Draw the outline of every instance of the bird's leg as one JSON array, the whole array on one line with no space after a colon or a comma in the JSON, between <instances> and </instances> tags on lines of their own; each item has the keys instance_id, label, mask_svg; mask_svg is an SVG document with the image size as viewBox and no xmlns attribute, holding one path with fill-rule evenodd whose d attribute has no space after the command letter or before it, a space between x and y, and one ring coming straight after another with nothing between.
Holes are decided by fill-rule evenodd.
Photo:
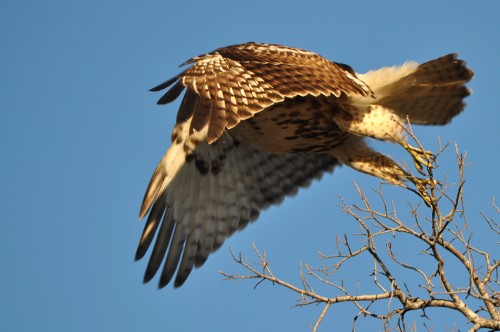
<instances>
[{"instance_id":1,"label":"bird's leg","mask_svg":"<svg viewBox=\"0 0 500 332\"><path fill-rule=\"evenodd\" d=\"M379 105L369 105L368 107L362 108L342 110L334 115L332 119L343 131L360 136L365 136L384 141L390 141L398 143L409 152L413 159L416 168L420 174L425 175L423 168L426 167L430 168L434 167L435 156L431 152L409 145L406 141L405 136L405 132L413 136L406 128L404 121L397 116L392 110Z\"/></svg>"},{"instance_id":2,"label":"bird's leg","mask_svg":"<svg viewBox=\"0 0 500 332\"><path fill-rule=\"evenodd\" d=\"M402 187L414 192L421 197L428 206L435 204L433 197L429 193L429 189L434 187L440 183L435 180L427 178L417 178L406 171L398 164L388 157L375 151L366 145L364 141L354 136L343 145L331 151L332 154L344 164L357 170L377 177L395 185ZM415 189L407 185L405 179L414 185ZM417 149L412 147L411 151L417 151Z\"/></svg>"},{"instance_id":3,"label":"bird's leg","mask_svg":"<svg viewBox=\"0 0 500 332\"><path fill-rule=\"evenodd\" d=\"M334 155L347 165L359 171L375 176L395 185L405 188L413 192L423 199L423 200L427 206L432 207L435 203L435 199L430 195L428 190L439 184L438 181L427 178L417 178L404 170L396 163L389 158L381 154L367 148L361 156L350 153L346 159L343 154L337 151ZM415 189L408 185L405 180L409 181L414 185Z\"/></svg>"},{"instance_id":4,"label":"bird's leg","mask_svg":"<svg viewBox=\"0 0 500 332\"><path fill-rule=\"evenodd\" d=\"M435 168L435 155L430 151L421 149L417 147L412 146L405 141L400 143L404 149L408 151L412 157L416 168L419 173L423 175L427 175L423 171L423 166L430 168Z\"/></svg>"}]
</instances>

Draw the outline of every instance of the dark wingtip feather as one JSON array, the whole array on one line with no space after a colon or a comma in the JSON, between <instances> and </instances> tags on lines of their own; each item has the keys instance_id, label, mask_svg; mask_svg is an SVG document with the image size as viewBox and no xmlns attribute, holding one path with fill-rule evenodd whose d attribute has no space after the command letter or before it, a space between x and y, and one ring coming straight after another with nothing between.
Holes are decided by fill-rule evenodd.
<instances>
[{"instance_id":1,"label":"dark wingtip feather","mask_svg":"<svg viewBox=\"0 0 500 332\"><path fill-rule=\"evenodd\" d=\"M159 285L158 285L160 289L164 287L168 284L169 284L177 269L178 264L181 251L177 251L174 249L170 248L170 251L166 261L161 274L159 282Z\"/></svg>"},{"instance_id":2,"label":"dark wingtip feather","mask_svg":"<svg viewBox=\"0 0 500 332\"><path fill-rule=\"evenodd\" d=\"M147 246L139 245L139 247L137 249L135 256L135 261L142 259L147 251L148 247Z\"/></svg>"},{"instance_id":3,"label":"dark wingtip feather","mask_svg":"<svg viewBox=\"0 0 500 332\"><path fill-rule=\"evenodd\" d=\"M160 91L168 87L178 80L179 78L179 76L176 76L172 78L150 89L149 91L154 92Z\"/></svg>"},{"instance_id":4,"label":"dark wingtip feather","mask_svg":"<svg viewBox=\"0 0 500 332\"><path fill-rule=\"evenodd\" d=\"M174 282L174 288L178 288L182 286L185 282L186 281L189 274L185 276L183 274L182 276L178 274Z\"/></svg>"},{"instance_id":5,"label":"dark wingtip feather","mask_svg":"<svg viewBox=\"0 0 500 332\"><path fill-rule=\"evenodd\" d=\"M148 218L148 222L147 222L140 240L139 243L135 256L135 260L137 261L143 258L147 251L156 230L157 225L153 225L153 232L151 232L151 230L149 226L151 226L151 218ZM149 228L149 233L148 231Z\"/></svg>"},{"instance_id":6,"label":"dark wingtip feather","mask_svg":"<svg viewBox=\"0 0 500 332\"><path fill-rule=\"evenodd\" d=\"M146 223L141 237L139 243L136 253L135 259L138 260L143 258L149 247L153 239L162 217L166 208L166 192L164 192L154 204L152 207Z\"/></svg>"},{"instance_id":7,"label":"dark wingtip feather","mask_svg":"<svg viewBox=\"0 0 500 332\"><path fill-rule=\"evenodd\" d=\"M167 104L173 101L181 94L185 87L182 83L181 81L176 81L178 82L160 98L157 103L158 104L160 105Z\"/></svg>"},{"instance_id":8,"label":"dark wingtip feather","mask_svg":"<svg viewBox=\"0 0 500 332\"><path fill-rule=\"evenodd\" d=\"M152 268L151 269L149 265L148 268L147 268L143 279L143 283L147 283L152 280L155 275L157 271L157 269Z\"/></svg>"},{"instance_id":9,"label":"dark wingtip feather","mask_svg":"<svg viewBox=\"0 0 500 332\"><path fill-rule=\"evenodd\" d=\"M160 275L160 280L158 286L159 289L164 288L170 281L173 275L173 273L162 273L161 277Z\"/></svg>"}]
</instances>

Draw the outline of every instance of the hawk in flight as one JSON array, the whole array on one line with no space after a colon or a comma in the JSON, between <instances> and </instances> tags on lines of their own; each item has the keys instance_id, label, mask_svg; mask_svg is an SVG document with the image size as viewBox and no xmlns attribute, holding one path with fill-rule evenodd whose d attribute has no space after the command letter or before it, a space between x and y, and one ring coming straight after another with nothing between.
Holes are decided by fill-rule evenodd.
<instances>
[{"instance_id":1,"label":"hawk in flight","mask_svg":"<svg viewBox=\"0 0 500 332\"><path fill-rule=\"evenodd\" d=\"M349 65L332 62L313 52L274 44L247 43L220 48L210 53L192 58L185 63L191 65L181 73L151 90L158 91L171 87L159 100L157 104L166 104L175 100L185 90L172 135L172 144L155 170L148 187L141 207L140 219L149 213L135 258L141 259L155 239L144 281L149 282L162 266L159 288L168 284L176 273L174 288L184 283L193 268L202 266L210 254L219 248L230 235L255 220L263 209L280 202L336 167L343 164L395 184L411 181L417 186L424 184L411 176L390 158L367 146L366 137L398 143L410 153L417 168L428 165L428 152L413 148L406 142L404 126L407 116L413 124L444 125L464 109L463 99L471 93L464 85L474 75L454 53L422 64L409 62L397 67L388 67L358 75Z\"/></svg>"}]
</instances>

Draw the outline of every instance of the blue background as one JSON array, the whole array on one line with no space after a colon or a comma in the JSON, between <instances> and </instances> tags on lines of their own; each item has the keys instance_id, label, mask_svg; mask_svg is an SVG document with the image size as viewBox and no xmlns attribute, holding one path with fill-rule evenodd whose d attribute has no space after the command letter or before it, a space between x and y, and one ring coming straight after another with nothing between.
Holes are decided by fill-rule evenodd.
<instances>
[{"instance_id":1,"label":"blue background","mask_svg":"<svg viewBox=\"0 0 500 332\"><path fill-rule=\"evenodd\" d=\"M498 193L499 135L500 114L498 107L500 66L498 1L348 1L194 1L4 1L0 6L0 144L1 148L0 179L0 330L5 331L205 331L291 331L307 331L319 315L322 307L292 308L299 296L267 282L254 289L255 282L226 282L218 272L245 273L232 262L228 247L255 260L250 243L266 251L276 275L299 285L300 263L322 266L316 252L334 254L336 235L357 233L356 225L341 211L339 195L349 202L359 202L351 181L356 181L374 198L370 190L378 188L378 180L343 167L277 207L272 207L243 232L236 234L179 288L157 289L157 279L144 286L141 280L147 261L134 262L133 258L143 224L137 220L140 203L154 167L168 147L178 104L162 107L154 105L159 96L146 90L178 73L177 66L188 58L222 46L249 41L271 42L313 50L334 61L348 63L360 72L414 60L421 62L456 51L476 73L466 111L446 127L414 128L425 147L436 151L438 135L442 142L457 142L468 154L465 194L467 219L474 231L473 240L494 255L498 253L497 240L484 225L479 211L494 215L489 202ZM350 330L355 311L350 304L332 307L319 330ZM427 313L435 318L425 323L436 331L454 327L464 330L468 325L456 316L429 309ZM359 280L369 284L370 260L366 264L349 265L340 276L352 284ZM398 199L400 216L409 217L405 201L415 201L415 197L402 189L385 188L389 199ZM445 172L456 182L456 165L452 148L441 157L439 172ZM400 161L409 156L396 145L373 143L379 149ZM359 318L358 330L379 330L383 328L376 320ZM335 290L319 287L325 296L335 296ZM419 312L407 317L409 323L419 319ZM400 242L404 254L414 247Z\"/></svg>"}]
</instances>

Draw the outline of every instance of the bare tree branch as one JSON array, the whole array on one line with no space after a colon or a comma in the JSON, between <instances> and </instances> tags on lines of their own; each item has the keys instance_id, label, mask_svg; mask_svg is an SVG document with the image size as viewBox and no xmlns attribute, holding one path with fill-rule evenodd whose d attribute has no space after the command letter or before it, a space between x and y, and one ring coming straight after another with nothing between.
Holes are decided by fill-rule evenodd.
<instances>
[{"instance_id":1,"label":"bare tree branch","mask_svg":"<svg viewBox=\"0 0 500 332\"><path fill-rule=\"evenodd\" d=\"M353 319L353 330L356 330L359 318L372 318L382 322L385 330L416 330L416 322L408 325L405 318L408 312L420 311L423 326L429 329L424 319L429 319L429 308L443 308L459 313L470 325L470 331L477 331L481 329L500 330L500 282L499 278L500 260L497 254L480 249L481 239L476 238L466 217L464 206L464 176L466 153L460 153L456 143L454 147L458 169L457 184L450 183L445 175L438 182L431 166L425 170L428 185L411 190L419 196L420 202L408 204L411 217L404 220L397 214L395 201L387 201L382 189L388 184L384 184L375 192L377 200L371 200L357 184L353 183L360 200L360 204L349 204L340 196L340 208L356 223L358 231L351 236L344 235L336 237L334 254L319 254L320 259L329 264L318 269L306 264L300 266L300 285L296 286L274 275L265 251L261 252L251 243L258 261L253 264L230 251L233 258L248 274L243 275L221 272L227 280L255 279L257 287L261 282L270 281L300 295L299 307L314 304L323 304L321 312L311 330L317 331L331 307L339 303L352 303L358 312ZM372 262L368 280L373 290L366 291L359 286L368 284L361 281L352 289L338 273L349 268L346 263L369 256ZM492 232L500 236L500 223L482 213L482 218ZM316 282L330 287L336 295L327 297L315 291ZM404 258L402 254L431 259L432 268ZM417 244L402 251L394 243L395 238ZM439 150L432 161L436 164L436 160L449 145L442 147L439 141ZM400 275L404 272L413 276L410 284ZM418 147L423 150L410 128L407 134L416 141ZM492 206L496 213L500 215L500 209L493 199Z\"/></svg>"}]
</instances>

